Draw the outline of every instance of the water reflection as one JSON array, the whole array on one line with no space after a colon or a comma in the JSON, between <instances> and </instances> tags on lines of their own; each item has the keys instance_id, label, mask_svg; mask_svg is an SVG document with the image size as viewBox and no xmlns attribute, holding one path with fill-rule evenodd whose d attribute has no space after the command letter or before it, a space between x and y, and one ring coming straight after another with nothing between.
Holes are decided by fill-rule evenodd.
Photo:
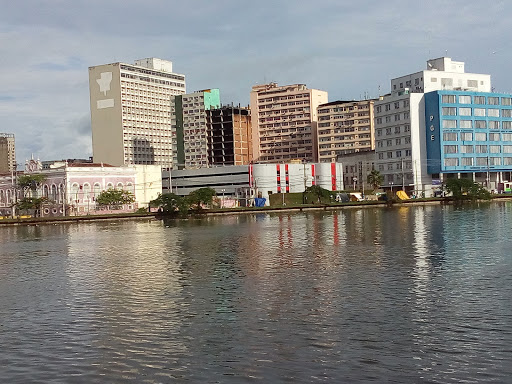
<instances>
[{"instance_id":1,"label":"water reflection","mask_svg":"<svg viewBox=\"0 0 512 384\"><path fill-rule=\"evenodd\" d=\"M140 382L223 382L260 381L415 382L505 381L512 373L506 362L512 357L509 345L512 341L511 306L512 261L509 254L512 205L504 203L464 208L432 206L376 209L358 208L334 211L208 217L204 219L104 223L0 229L1 254L0 259L0 346L1 382L24 382L27 376L39 381L122 382L129 380Z\"/></svg>"}]
</instances>

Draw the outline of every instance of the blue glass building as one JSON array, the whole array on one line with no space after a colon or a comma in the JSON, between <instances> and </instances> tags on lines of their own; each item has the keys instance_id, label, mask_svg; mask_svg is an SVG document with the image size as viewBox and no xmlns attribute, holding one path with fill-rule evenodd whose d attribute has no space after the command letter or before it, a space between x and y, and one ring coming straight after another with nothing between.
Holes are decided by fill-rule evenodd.
<instances>
[{"instance_id":1,"label":"blue glass building","mask_svg":"<svg viewBox=\"0 0 512 384\"><path fill-rule=\"evenodd\" d=\"M499 173L512 171L512 94L446 90L430 92L425 94L425 110L427 165L427 172L432 175L446 173L478 173L485 172L489 178L489 173L497 173L496 182L504 179Z\"/></svg>"}]
</instances>

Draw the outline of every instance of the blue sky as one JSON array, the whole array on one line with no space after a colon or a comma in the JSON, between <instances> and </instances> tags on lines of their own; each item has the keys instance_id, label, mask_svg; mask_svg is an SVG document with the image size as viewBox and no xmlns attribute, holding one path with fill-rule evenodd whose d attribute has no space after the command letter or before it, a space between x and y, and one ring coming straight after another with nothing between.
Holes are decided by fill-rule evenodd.
<instances>
[{"instance_id":1,"label":"blue sky","mask_svg":"<svg viewBox=\"0 0 512 384\"><path fill-rule=\"evenodd\" d=\"M388 92L391 78L424 69L427 59L447 55L456 61L466 61L466 71L491 74L495 91L512 92L512 78L509 74L512 55L510 34L512 2L508 0L486 2L470 0L431 1L401 0L373 1L318 0L313 2L268 0L249 2L227 0L209 1L190 0L186 1L78 0L25 0L17 2L3 2L0 16L0 132L14 133L16 137L17 162L22 163L33 154L43 160L92 156L88 86L88 66L120 61L131 63L138 58L157 57L173 61L175 72L186 74L187 91L209 88L220 88L222 102L247 104L252 84L275 81L280 84L305 83L309 87L329 91L329 101L340 99L357 99L367 94L372 97Z\"/></svg>"}]
</instances>

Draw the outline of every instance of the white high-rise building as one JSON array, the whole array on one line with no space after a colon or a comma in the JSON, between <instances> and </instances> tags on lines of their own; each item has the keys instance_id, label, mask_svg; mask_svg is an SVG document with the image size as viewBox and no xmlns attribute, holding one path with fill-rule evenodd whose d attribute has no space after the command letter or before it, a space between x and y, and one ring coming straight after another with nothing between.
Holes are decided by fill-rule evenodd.
<instances>
[{"instance_id":1,"label":"white high-rise building","mask_svg":"<svg viewBox=\"0 0 512 384\"><path fill-rule=\"evenodd\" d=\"M185 75L173 73L172 62L155 58L135 60L135 64L115 63L89 67L89 76L92 138L93 142L93 158L96 163L102 162L117 166L125 164L152 164L168 166L172 163L173 156L172 149L171 112L170 97L186 93Z\"/></svg>"},{"instance_id":2,"label":"white high-rise building","mask_svg":"<svg viewBox=\"0 0 512 384\"><path fill-rule=\"evenodd\" d=\"M375 166L384 178L382 187L389 189L403 189L412 194L430 196L433 190L433 177L427 173L427 164L434 159L427 159L425 126L426 128L424 94L435 90L468 90L478 92L491 92L491 77L487 74L466 73L464 69L464 62L456 62L446 57L427 61L427 69L408 75L399 77L391 80L391 93L380 98L374 105L375 127L375 149L376 155Z\"/></svg>"}]
</instances>

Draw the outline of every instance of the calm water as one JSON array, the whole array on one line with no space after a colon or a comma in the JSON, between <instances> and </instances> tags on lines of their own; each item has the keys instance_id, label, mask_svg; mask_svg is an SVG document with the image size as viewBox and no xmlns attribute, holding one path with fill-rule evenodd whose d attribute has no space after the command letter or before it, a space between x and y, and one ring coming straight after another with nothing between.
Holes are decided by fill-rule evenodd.
<instances>
[{"instance_id":1,"label":"calm water","mask_svg":"<svg viewBox=\"0 0 512 384\"><path fill-rule=\"evenodd\" d=\"M342 211L228 216L178 222L131 221L11 228L0 228L0 383L183 382L200 383L295 382L512 383L512 203L492 203L460 209L436 206L377 209L347 209Z\"/></svg>"}]
</instances>

